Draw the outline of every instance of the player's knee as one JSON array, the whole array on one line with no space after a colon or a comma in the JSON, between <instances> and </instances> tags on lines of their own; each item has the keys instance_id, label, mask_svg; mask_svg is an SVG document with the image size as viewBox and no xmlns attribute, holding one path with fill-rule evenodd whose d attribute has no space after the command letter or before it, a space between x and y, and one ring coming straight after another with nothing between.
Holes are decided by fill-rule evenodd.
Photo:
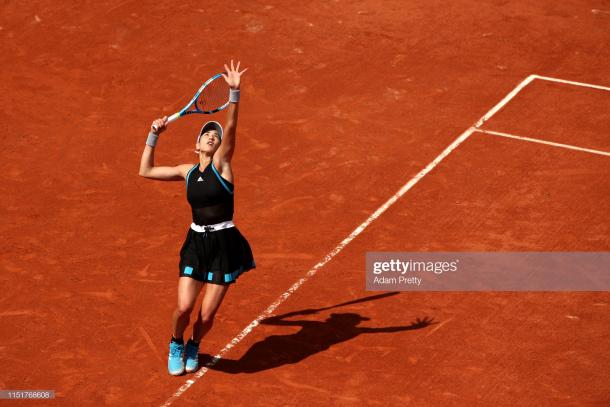
<instances>
[{"instance_id":1,"label":"player's knee","mask_svg":"<svg viewBox=\"0 0 610 407\"><path fill-rule=\"evenodd\" d=\"M186 303L181 303L179 302L176 308L176 312L179 316L190 315L193 309L193 308L192 304Z\"/></svg>"},{"instance_id":2,"label":"player's knee","mask_svg":"<svg viewBox=\"0 0 610 407\"><path fill-rule=\"evenodd\" d=\"M205 325L210 325L213 323L214 317L216 315L206 312L202 311L199 315L200 322Z\"/></svg>"}]
</instances>

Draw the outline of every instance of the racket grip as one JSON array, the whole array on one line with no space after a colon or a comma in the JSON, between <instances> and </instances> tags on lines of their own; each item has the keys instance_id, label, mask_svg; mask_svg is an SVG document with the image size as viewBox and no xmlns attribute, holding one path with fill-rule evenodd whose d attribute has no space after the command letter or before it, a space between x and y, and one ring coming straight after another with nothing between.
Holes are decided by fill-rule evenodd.
<instances>
[{"instance_id":1,"label":"racket grip","mask_svg":"<svg viewBox=\"0 0 610 407\"><path fill-rule=\"evenodd\" d=\"M170 123L176 120L180 115L179 113L175 113L168 118L166 122L166 126ZM153 125L152 128L155 132L158 131L158 127Z\"/></svg>"}]
</instances>

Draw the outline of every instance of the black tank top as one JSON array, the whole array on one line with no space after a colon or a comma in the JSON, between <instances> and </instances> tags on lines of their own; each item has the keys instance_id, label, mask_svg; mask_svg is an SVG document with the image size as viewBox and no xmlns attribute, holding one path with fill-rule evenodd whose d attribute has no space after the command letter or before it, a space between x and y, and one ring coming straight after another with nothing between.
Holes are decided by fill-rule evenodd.
<instances>
[{"instance_id":1,"label":"black tank top","mask_svg":"<svg viewBox=\"0 0 610 407\"><path fill-rule=\"evenodd\" d=\"M233 184L221 177L211 161L202 173L199 169L199 164L195 165L187 174L186 178L187 198L192 210L192 218L194 223L198 225L209 225L232 220L234 209Z\"/></svg>"}]
</instances>

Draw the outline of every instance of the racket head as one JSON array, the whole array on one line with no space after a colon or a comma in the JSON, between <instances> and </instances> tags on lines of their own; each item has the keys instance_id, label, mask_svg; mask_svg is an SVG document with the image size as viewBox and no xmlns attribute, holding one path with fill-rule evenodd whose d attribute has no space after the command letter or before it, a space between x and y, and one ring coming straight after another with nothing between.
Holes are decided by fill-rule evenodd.
<instances>
[{"instance_id":1,"label":"racket head","mask_svg":"<svg viewBox=\"0 0 610 407\"><path fill-rule=\"evenodd\" d=\"M220 73L210 78L203 84L201 89L195 99L195 103L194 103L196 111L205 114L211 114L224 109L229 105L229 88L226 82Z\"/></svg>"}]
</instances>

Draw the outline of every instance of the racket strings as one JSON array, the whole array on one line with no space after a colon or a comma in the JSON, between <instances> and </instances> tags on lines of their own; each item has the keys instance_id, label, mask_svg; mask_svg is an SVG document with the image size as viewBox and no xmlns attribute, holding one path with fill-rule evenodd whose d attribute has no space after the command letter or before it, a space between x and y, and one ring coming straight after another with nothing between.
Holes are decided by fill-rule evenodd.
<instances>
[{"instance_id":1,"label":"racket strings","mask_svg":"<svg viewBox=\"0 0 610 407\"><path fill-rule=\"evenodd\" d=\"M229 96L229 89L222 77L220 77L211 82L204 88L197 101L197 107L204 112L210 112L215 110L227 103Z\"/></svg>"}]
</instances>

